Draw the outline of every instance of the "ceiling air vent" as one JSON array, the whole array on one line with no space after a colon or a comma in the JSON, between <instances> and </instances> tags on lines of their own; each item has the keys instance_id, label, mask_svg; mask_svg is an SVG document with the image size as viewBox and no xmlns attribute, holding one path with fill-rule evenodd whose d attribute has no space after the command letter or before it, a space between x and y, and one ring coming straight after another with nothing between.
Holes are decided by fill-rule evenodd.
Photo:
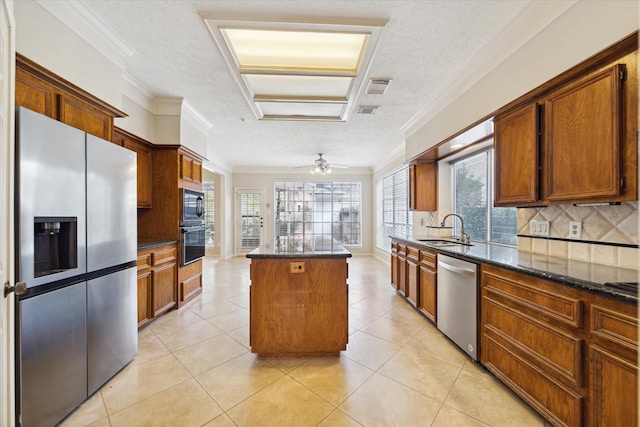
<instances>
[{"instance_id":1,"label":"ceiling air vent","mask_svg":"<svg viewBox=\"0 0 640 427\"><path fill-rule=\"evenodd\" d=\"M371 105L359 105L357 109L357 114L374 114L380 107L381 106Z\"/></svg>"},{"instance_id":2,"label":"ceiling air vent","mask_svg":"<svg viewBox=\"0 0 640 427\"><path fill-rule=\"evenodd\" d=\"M392 79L370 79L367 87L366 94L373 94L380 95L384 94L391 80Z\"/></svg>"}]
</instances>

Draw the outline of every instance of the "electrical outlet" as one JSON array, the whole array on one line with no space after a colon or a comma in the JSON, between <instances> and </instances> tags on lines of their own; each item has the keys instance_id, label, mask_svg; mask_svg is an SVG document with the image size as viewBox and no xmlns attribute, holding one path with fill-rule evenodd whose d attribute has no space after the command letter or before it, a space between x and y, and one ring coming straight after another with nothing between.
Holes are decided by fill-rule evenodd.
<instances>
[{"instance_id":1,"label":"electrical outlet","mask_svg":"<svg viewBox=\"0 0 640 427\"><path fill-rule=\"evenodd\" d=\"M581 238L581 234L582 222L576 221L570 221L569 228L569 236L567 237L574 239L579 239Z\"/></svg>"}]
</instances>

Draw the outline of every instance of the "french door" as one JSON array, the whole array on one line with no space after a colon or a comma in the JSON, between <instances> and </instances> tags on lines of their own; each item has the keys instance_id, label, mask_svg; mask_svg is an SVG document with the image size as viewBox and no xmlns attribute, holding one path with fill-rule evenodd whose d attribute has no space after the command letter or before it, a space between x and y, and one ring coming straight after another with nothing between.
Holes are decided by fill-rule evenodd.
<instances>
[{"instance_id":1,"label":"french door","mask_svg":"<svg viewBox=\"0 0 640 427\"><path fill-rule=\"evenodd\" d=\"M256 188L239 188L236 192L236 254L239 255L245 254L261 245L264 239L264 219L263 215L264 209L264 189Z\"/></svg>"}]
</instances>

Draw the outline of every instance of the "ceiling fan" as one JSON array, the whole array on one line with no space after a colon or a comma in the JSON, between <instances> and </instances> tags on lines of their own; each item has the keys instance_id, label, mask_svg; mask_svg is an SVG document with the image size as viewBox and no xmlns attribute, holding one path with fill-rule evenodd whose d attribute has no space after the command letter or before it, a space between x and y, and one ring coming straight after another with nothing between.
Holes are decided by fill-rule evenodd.
<instances>
[{"instance_id":1,"label":"ceiling fan","mask_svg":"<svg viewBox=\"0 0 640 427\"><path fill-rule=\"evenodd\" d=\"M348 166L339 164L330 164L322 157L323 155L322 153L318 153L319 157L315 160L313 165L307 166L300 166L299 168L305 167L309 167L311 168L310 172L313 174L325 175L331 173L333 168L348 168Z\"/></svg>"}]
</instances>

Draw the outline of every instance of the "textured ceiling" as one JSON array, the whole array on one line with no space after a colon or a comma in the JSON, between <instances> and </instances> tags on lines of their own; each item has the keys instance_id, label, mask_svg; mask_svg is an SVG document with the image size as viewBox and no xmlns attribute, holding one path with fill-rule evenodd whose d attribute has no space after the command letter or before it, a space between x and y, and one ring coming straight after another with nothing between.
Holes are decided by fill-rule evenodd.
<instances>
[{"instance_id":1,"label":"textured ceiling","mask_svg":"<svg viewBox=\"0 0 640 427\"><path fill-rule=\"evenodd\" d=\"M289 1L270 0L208 1L111 1L90 0L79 2L97 16L105 25L133 48L136 53L126 60L125 71L156 97L182 97L212 125L209 138L208 157L215 162L233 167L252 166L287 167L311 164L321 151L328 161L356 167L373 167L404 143L403 127L447 88L457 83L460 75L478 59L478 54L497 39L503 29L529 6L530 0L491 1L477 0L400 1L357 0ZM369 77L394 79L383 96L360 93L357 103L382 106L374 115L353 114L347 123L333 122L258 121L251 111L203 21L202 16L231 16L243 16L351 18L377 18L388 19L370 69Z\"/></svg>"}]
</instances>

